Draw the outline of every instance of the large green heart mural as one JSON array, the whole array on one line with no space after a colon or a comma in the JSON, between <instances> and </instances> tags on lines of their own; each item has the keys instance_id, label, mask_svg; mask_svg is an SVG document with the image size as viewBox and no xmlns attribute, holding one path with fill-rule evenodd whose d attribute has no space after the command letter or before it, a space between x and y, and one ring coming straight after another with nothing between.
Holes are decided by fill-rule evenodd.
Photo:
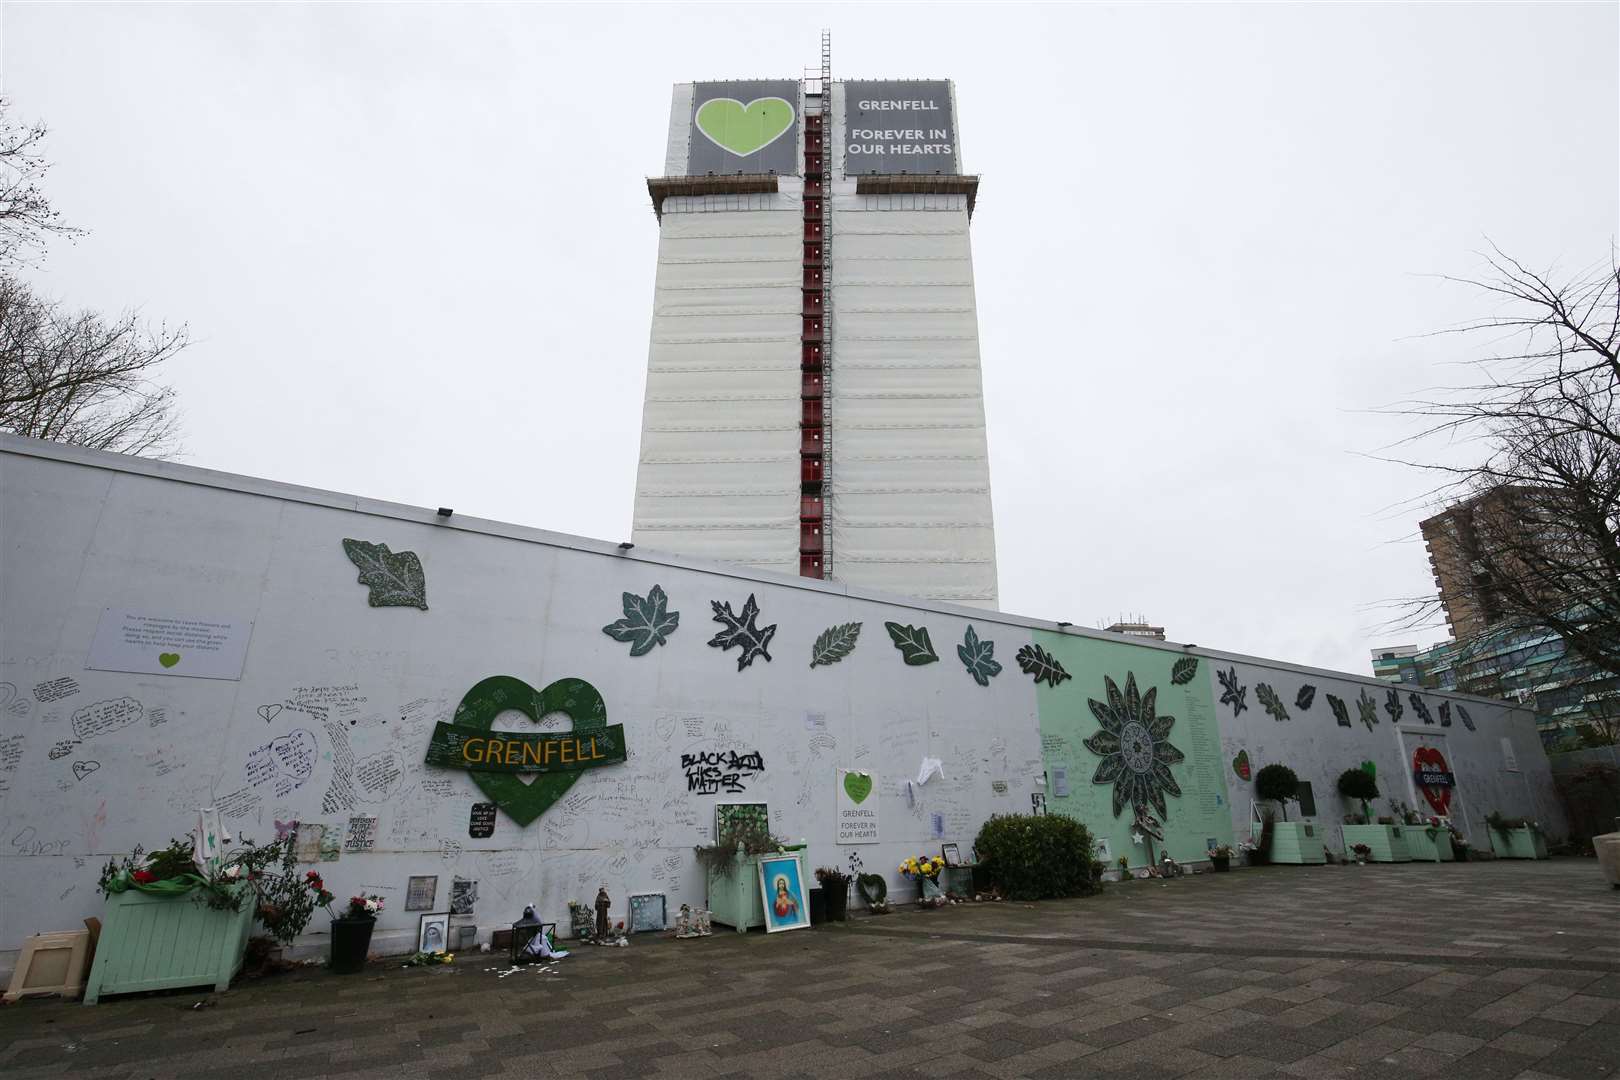
<instances>
[{"instance_id":1,"label":"large green heart mural","mask_svg":"<svg viewBox=\"0 0 1620 1080\"><path fill-rule=\"evenodd\" d=\"M732 98L718 98L707 101L698 107L694 123L700 132L722 149L739 156L749 155L769 145L791 128L794 118L794 107L784 99L776 97L754 99L746 104Z\"/></svg>"},{"instance_id":2,"label":"large green heart mural","mask_svg":"<svg viewBox=\"0 0 1620 1080\"><path fill-rule=\"evenodd\" d=\"M547 714L561 712L571 717L574 735L607 730L607 710L602 696L592 685L578 678L565 678L552 683L537 692L523 680L510 676L493 676L480 681L465 694L453 718L454 726L490 730L495 717L505 710L517 710L537 723ZM486 796L522 827L528 825L558 801L580 777L580 771L543 773L527 784L515 773L473 771L469 774Z\"/></svg>"}]
</instances>

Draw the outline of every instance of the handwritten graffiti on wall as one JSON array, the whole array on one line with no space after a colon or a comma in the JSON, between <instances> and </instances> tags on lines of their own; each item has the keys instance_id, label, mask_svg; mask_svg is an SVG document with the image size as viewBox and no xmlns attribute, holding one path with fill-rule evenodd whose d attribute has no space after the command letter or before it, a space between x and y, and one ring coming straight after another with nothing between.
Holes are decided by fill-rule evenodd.
<instances>
[{"instance_id":1,"label":"handwritten graffiti on wall","mask_svg":"<svg viewBox=\"0 0 1620 1080\"><path fill-rule=\"evenodd\" d=\"M687 777L688 792L702 794L739 793L747 791L744 779L764 771L762 755L758 752L739 754L734 751L700 751L681 754L681 766Z\"/></svg>"}]
</instances>

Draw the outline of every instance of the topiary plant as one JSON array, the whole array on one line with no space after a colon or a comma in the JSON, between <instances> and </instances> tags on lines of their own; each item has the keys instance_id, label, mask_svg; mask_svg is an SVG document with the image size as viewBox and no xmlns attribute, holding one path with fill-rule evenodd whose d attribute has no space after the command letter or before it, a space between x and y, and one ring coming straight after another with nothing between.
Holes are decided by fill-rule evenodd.
<instances>
[{"instance_id":1,"label":"topiary plant","mask_svg":"<svg viewBox=\"0 0 1620 1080\"><path fill-rule=\"evenodd\" d=\"M1281 764L1272 764L1264 767L1256 774L1255 786L1257 794L1262 800L1279 802L1282 810L1283 820L1287 821L1286 806L1288 801L1297 799L1298 779L1293 769Z\"/></svg>"},{"instance_id":2,"label":"topiary plant","mask_svg":"<svg viewBox=\"0 0 1620 1080\"><path fill-rule=\"evenodd\" d=\"M1046 815L996 815L984 824L975 842L981 874L1012 899L1029 900L1084 895L1095 891L1097 876L1094 872L1095 844L1088 830L1076 820L1058 814Z\"/></svg>"},{"instance_id":3,"label":"topiary plant","mask_svg":"<svg viewBox=\"0 0 1620 1080\"><path fill-rule=\"evenodd\" d=\"M1378 797L1379 793L1375 777L1364 769L1359 767L1347 769L1337 779L1337 789L1341 796L1360 801L1362 809L1362 819L1366 822L1368 815L1368 800Z\"/></svg>"}]
</instances>

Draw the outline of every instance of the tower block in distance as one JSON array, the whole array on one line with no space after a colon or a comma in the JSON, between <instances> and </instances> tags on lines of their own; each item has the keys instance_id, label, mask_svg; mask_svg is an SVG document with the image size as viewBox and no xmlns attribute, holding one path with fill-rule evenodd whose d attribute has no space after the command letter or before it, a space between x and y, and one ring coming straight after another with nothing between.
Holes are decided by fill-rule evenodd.
<instances>
[{"instance_id":1,"label":"tower block in distance","mask_svg":"<svg viewBox=\"0 0 1620 1080\"><path fill-rule=\"evenodd\" d=\"M831 81L825 46L821 79L689 83L674 87L664 175L648 181L660 235L632 539L636 545L930 599L996 608L997 577L969 226L979 178L961 173L953 84L947 81Z\"/></svg>"}]
</instances>

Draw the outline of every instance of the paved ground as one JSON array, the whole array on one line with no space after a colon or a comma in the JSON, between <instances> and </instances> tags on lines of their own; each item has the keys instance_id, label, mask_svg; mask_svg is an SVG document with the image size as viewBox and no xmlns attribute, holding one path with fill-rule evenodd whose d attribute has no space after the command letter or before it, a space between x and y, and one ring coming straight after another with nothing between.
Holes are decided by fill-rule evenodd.
<instances>
[{"instance_id":1,"label":"paved ground","mask_svg":"<svg viewBox=\"0 0 1620 1080\"><path fill-rule=\"evenodd\" d=\"M352 978L312 971L243 983L198 1011L196 994L113 1000L93 1008L38 1000L0 1010L0 1076L100 1078L471 1077L1127 1077L1596 1078L1620 1073L1620 894L1603 883L1591 859L1546 862L1265 869L1110 887L1103 897L1035 905L989 904L893 915L815 931L684 941L639 939L632 949L582 949L550 975L530 970L499 979L483 955L437 969L375 968Z\"/></svg>"}]
</instances>

